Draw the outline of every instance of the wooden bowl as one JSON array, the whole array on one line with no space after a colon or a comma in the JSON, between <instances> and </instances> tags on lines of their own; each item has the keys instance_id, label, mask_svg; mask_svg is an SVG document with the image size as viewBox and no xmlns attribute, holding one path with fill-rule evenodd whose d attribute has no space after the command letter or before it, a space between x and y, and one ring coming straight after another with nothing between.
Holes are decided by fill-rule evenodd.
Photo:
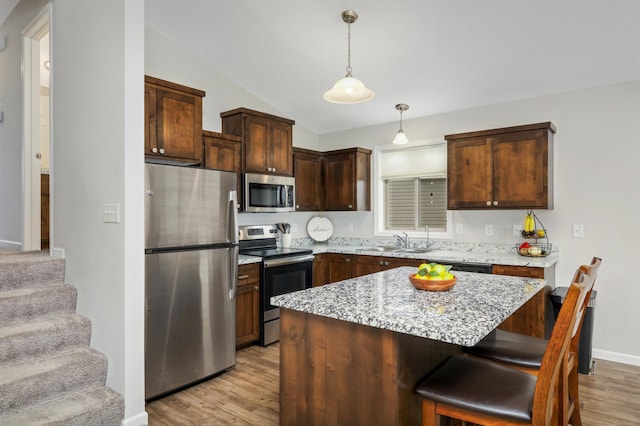
<instances>
[{"instance_id":1,"label":"wooden bowl","mask_svg":"<svg viewBox=\"0 0 640 426\"><path fill-rule=\"evenodd\" d=\"M424 279L416 278L416 274L410 274L409 279L411 283L415 288L420 290L435 291L444 291L448 290L454 286L457 280L457 278L450 280L428 280Z\"/></svg>"}]
</instances>

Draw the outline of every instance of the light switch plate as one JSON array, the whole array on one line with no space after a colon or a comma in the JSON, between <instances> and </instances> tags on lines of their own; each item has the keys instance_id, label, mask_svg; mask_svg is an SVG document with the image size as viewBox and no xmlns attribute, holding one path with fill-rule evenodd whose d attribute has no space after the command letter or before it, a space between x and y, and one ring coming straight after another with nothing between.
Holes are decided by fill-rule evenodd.
<instances>
[{"instance_id":1,"label":"light switch plate","mask_svg":"<svg viewBox=\"0 0 640 426\"><path fill-rule=\"evenodd\" d=\"M103 213L103 219L104 223L120 223L119 212L119 203L114 204L104 204Z\"/></svg>"},{"instance_id":2,"label":"light switch plate","mask_svg":"<svg viewBox=\"0 0 640 426\"><path fill-rule=\"evenodd\" d=\"M488 236L492 236L493 234L493 225L485 225L485 235Z\"/></svg>"},{"instance_id":3,"label":"light switch plate","mask_svg":"<svg viewBox=\"0 0 640 426\"><path fill-rule=\"evenodd\" d=\"M573 238L584 238L584 226L581 224L573 224Z\"/></svg>"}]
</instances>

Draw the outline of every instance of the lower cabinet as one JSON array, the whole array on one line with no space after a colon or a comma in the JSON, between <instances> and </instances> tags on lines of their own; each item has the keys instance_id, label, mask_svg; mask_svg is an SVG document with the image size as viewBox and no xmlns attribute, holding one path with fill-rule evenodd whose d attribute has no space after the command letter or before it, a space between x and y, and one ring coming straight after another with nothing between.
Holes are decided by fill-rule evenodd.
<instances>
[{"instance_id":1,"label":"lower cabinet","mask_svg":"<svg viewBox=\"0 0 640 426\"><path fill-rule=\"evenodd\" d=\"M327 261L327 282L331 283L352 278L353 276L353 261L356 256L352 255L339 254L335 253L329 253Z\"/></svg>"},{"instance_id":2,"label":"lower cabinet","mask_svg":"<svg viewBox=\"0 0 640 426\"><path fill-rule=\"evenodd\" d=\"M313 271L312 286L315 287L324 285L328 283L328 262L329 254L321 253L323 254L317 254L314 256L313 267Z\"/></svg>"},{"instance_id":3,"label":"lower cabinet","mask_svg":"<svg viewBox=\"0 0 640 426\"><path fill-rule=\"evenodd\" d=\"M236 348L238 349L258 342L260 338L260 329L259 325L260 317L260 263L253 264L238 265L238 281L236 295Z\"/></svg>"},{"instance_id":4,"label":"lower cabinet","mask_svg":"<svg viewBox=\"0 0 640 426\"><path fill-rule=\"evenodd\" d=\"M548 283L547 287L543 291L539 292L534 296L524 305L501 324L499 328L505 330L529 335L542 338L548 338L553 327L553 314L549 300L549 293L553 290L554 284L554 272L553 268L540 268L519 266L497 265L493 265L492 272L494 274L534 278L546 279Z\"/></svg>"},{"instance_id":5,"label":"lower cabinet","mask_svg":"<svg viewBox=\"0 0 640 426\"><path fill-rule=\"evenodd\" d=\"M360 276L383 271L403 266L418 266L426 260L422 260L407 258L393 258L381 256L370 256L362 255L356 257L353 276Z\"/></svg>"}]
</instances>

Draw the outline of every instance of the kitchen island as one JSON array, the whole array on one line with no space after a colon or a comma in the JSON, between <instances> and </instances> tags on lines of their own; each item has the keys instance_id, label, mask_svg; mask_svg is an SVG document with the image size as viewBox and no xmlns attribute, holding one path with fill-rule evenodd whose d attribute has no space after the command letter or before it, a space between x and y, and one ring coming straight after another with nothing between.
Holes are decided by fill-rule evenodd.
<instances>
[{"instance_id":1,"label":"kitchen island","mask_svg":"<svg viewBox=\"0 0 640 426\"><path fill-rule=\"evenodd\" d=\"M281 308L280 353L280 425L319 424L420 425L420 399L414 394L414 387L424 375L451 354L460 352L462 346L472 346L488 334L534 295L545 287L545 280L537 279L457 272L458 283L450 290L443 292L428 292L414 289L407 278L416 268L402 267L324 286L274 297L271 303Z\"/></svg>"}]
</instances>

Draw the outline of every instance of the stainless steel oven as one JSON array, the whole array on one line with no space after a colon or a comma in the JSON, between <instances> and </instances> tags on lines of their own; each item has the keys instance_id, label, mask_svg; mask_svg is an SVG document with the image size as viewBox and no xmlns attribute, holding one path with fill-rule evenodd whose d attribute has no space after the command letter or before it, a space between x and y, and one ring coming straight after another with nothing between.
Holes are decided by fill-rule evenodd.
<instances>
[{"instance_id":1,"label":"stainless steel oven","mask_svg":"<svg viewBox=\"0 0 640 426\"><path fill-rule=\"evenodd\" d=\"M295 178L288 176L278 176L262 174L243 173L243 187L244 191L243 206L245 212L282 212L295 211Z\"/></svg>"},{"instance_id":2,"label":"stainless steel oven","mask_svg":"<svg viewBox=\"0 0 640 426\"><path fill-rule=\"evenodd\" d=\"M279 340L280 316L280 309L270 304L271 297L312 287L312 273L314 257L311 250L306 249L277 247L276 242L277 229L275 225L252 225L239 227L240 235L240 253L261 258L260 315L260 345L266 346Z\"/></svg>"}]
</instances>

